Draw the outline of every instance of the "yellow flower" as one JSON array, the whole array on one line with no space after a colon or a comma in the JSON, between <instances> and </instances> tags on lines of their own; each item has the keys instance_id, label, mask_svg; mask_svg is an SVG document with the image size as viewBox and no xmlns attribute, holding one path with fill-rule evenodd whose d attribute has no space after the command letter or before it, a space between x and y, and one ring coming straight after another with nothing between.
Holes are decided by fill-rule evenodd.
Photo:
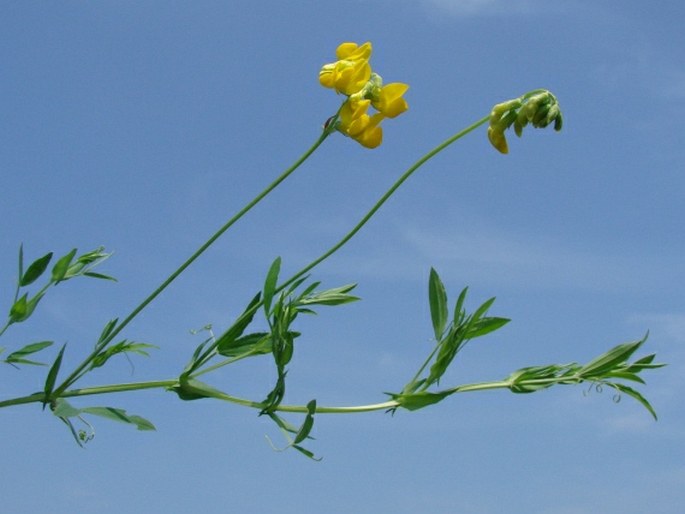
<instances>
[{"instance_id":1,"label":"yellow flower","mask_svg":"<svg viewBox=\"0 0 685 514\"><path fill-rule=\"evenodd\" d=\"M408 104L402 95L408 90L409 86L403 83L391 83L382 87L376 99L372 100L372 106L386 117L393 118L404 112L408 109Z\"/></svg>"},{"instance_id":2,"label":"yellow flower","mask_svg":"<svg viewBox=\"0 0 685 514\"><path fill-rule=\"evenodd\" d=\"M355 43L349 42L340 44L336 50L336 55L339 60L334 63L327 64L323 66L319 74L319 80L322 86L334 89L339 93L349 96L361 90L368 81L371 75L371 68L368 62L372 52L372 47L369 41L360 46Z\"/></svg>"},{"instance_id":3,"label":"yellow flower","mask_svg":"<svg viewBox=\"0 0 685 514\"><path fill-rule=\"evenodd\" d=\"M342 107L340 111L337 129L344 134L354 139L366 148L375 148L381 144L382 140L382 129L379 124L385 116L381 113L377 113L370 116L367 111L371 101L367 99L358 101L350 99Z\"/></svg>"},{"instance_id":4,"label":"yellow flower","mask_svg":"<svg viewBox=\"0 0 685 514\"><path fill-rule=\"evenodd\" d=\"M336 50L337 61L323 66L319 74L319 81L323 85L347 96L338 114L327 121L323 128L329 132L337 130L368 148L375 148L382 143L382 129L380 125L383 119L396 117L408 109L408 105L403 96L410 86L403 83L392 83L384 86L381 75L372 72L369 62L372 51L371 43L367 42L360 46L352 42L340 44ZM372 114L367 113L370 106L379 112Z\"/></svg>"}]
</instances>

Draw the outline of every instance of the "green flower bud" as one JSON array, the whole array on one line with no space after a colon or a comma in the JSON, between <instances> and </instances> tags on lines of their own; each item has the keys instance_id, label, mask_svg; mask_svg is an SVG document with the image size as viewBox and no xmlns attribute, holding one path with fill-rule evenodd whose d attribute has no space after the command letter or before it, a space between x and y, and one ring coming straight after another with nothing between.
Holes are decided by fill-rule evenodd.
<instances>
[{"instance_id":1,"label":"green flower bud","mask_svg":"<svg viewBox=\"0 0 685 514\"><path fill-rule=\"evenodd\" d=\"M559 131L563 124L562 114L555 96L547 90L534 90L518 98L499 103L493 107L490 117L490 125L488 131L488 138L493 146L502 153L508 153L508 148L504 132L513 125L516 135L522 137L523 129L530 123L536 128L543 128L554 122L554 130Z\"/></svg>"}]
</instances>

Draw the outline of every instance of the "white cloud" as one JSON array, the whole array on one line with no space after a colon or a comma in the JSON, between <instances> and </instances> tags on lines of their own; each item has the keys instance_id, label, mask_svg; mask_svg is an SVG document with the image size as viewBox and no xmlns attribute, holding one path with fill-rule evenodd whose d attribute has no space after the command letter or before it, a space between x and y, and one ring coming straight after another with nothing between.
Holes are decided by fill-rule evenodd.
<instances>
[{"instance_id":1,"label":"white cloud","mask_svg":"<svg viewBox=\"0 0 685 514\"><path fill-rule=\"evenodd\" d=\"M528 14L549 10L550 2L542 2L531 0L422 0L423 5L432 11L436 10L454 16L472 16L495 15Z\"/></svg>"},{"instance_id":2,"label":"white cloud","mask_svg":"<svg viewBox=\"0 0 685 514\"><path fill-rule=\"evenodd\" d=\"M435 233L424 227L407 228L402 236L415 252L433 263L442 270L465 270L475 279L488 283L547 288L554 287L607 291L641 286L654 278L645 263L650 261L637 257L631 260L621 252L614 253L608 248L600 248L558 240L550 236L503 232L484 225L471 230L449 235Z\"/></svg>"},{"instance_id":3,"label":"white cloud","mask_svg":"<svg viewBox=\"0 0 685 514\"><path fill-rule=\"evenodd\" d=\"M421 224L399 226L373 234L375 245L357 246L354 253L341 254L327 264L327 271L333 273L353 270L357 280L365 276L380 280L405 281L411 277L424 278L427 265L435 267L445 281L458 281L467 277L471 285L479 284L538 289L561 288L575 290L610 292L625 291L645 291L668 285L679 278L673 274L672 256L663 252L651 254L628 252L622 246L610 243L597 246L586 242L561 240L550 235L503 231L484 223L471 220L464 223L459 232L446 234Z\"/></svg>"}]
</instances>

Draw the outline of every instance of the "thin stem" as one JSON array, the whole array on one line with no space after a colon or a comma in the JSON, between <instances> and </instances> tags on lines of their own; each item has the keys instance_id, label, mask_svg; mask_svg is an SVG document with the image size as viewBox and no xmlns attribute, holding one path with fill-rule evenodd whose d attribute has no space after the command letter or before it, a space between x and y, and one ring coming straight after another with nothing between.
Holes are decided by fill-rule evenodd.
<instances>
[{"instance_id":1,"label":"thin stem","mask_svg":"<svg viewBox=\"0 0 685 514\"><path fill-rule=\"evenodd\" d=\"M450 145L487 122L491 116L488 115L452 136L419 159L417 162L404 172L358 223L354 228L343 237L340 241L319 257L306 266L277 288L277 292L282 290L336 252L350 240L373 216L381 207L410 176L419 168L429 160Z\"/></svg>"},{"instance_id":2,"label":"thin stem","mask_svg":"<svg viewBox=\"0 0 685 514\"><path fill-rule=\"evenodd\" d=\"M178 379L163 380L117 384L89 387L64 391L61 395L62 398L76 397L125 392L150 389L168 389L179 384ZM350 414L392 409L401 406L401 402L393 400L364 405L348 406L317 406L316 414ZM183 386L190 392L194 391L201 395L260 410L266 407L265 403L257 402L227 394L217 390L194 389L190 382ZM576 375L523 380L516 383L522 387L529 386L546 387L557 385L579 384L586 381L581 375ZM480 382L460 385L444 391L451 394L499 389L509 389L512 385L512 380L499 380L488 382ZM44 393L35 393L30 395L0 402L0 408L33 403L44 403L46 399ZM282 412L299 413L308 413L307 405L279 405L275 410Z\"/></svg>"},{"instance_id":3,"label":"thin stem","mask_svg":"<svg viewBox=\"0 0 685 514\"><path fill-rule=\"evenodd\" d=\"M455 134L427 153L402 174L357 224L353 229L346 234L340 241L319 257L303 268L282 284L276 288L276 293L280 292L333 254L348 242L373 216L407 179L420 167L437 154L458 140L487 122L491 117L488 115ZM216 355L216 343L207 348L197 362L197 369ZM264 302L260 301L242 314L238 321L249 317L262 306Z\"/></svg>"},{"instance_id":4,"label":"thin stem","mask_svg":"<svg viewBox=\"0 0 685 514\"><path fill-rule=\"evenodd\" d=\"M317 149L330 134L331 130L326 128L314 144L291 166L287 169L251 201L232 217L213 235L201 246L175 271L158 287L147 297L120 323L116 327L107 338L97 345L95 349L63 382L54 392L54 397L58 397L71 385L87 372L88 366L93 359L149 304L198 258L202 254L220 237L232 226L289 176Z\"/></svg>"}]
</instances>

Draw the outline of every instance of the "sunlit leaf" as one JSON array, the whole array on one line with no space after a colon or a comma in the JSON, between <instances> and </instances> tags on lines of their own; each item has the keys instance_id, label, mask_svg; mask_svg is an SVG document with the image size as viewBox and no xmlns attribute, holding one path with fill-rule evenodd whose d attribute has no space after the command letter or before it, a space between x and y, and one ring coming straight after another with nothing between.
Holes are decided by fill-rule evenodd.
<instances>
[{"instance_id":1,"label":"sunlit leaf","mask_svg":"<svg viewBox=\"0 0 685 514\"><path fill-rule=\"evenodd\" d=\"M90 369L94 369L103 366L112 356L122 353L133 353L144 356L149 356L148 349L157 349L158 347L152 344L132 342L124 340L116 344L109 346L92 359Z\"/></svg>"},{"instance_id":2,"label":"sunlit leaf","mask_svg":"<svg viewBox=\"0 0 685 514\"><path fill-rule=\"evenodd\" d=\"M24 346L24 347L9 354L5 360L9 363L18 364L39 365L43 366L44 364L26 359L26 356L36 353L52 345L53 341L44 341L35 343Z\"/></svg>"},{"instance_id":3,"label":"sunlit leaf","mask_svg":"<svg viewBox=\"0 0 685 514\"><path fill-rule=\"evenodd\" d=\"M272 301L277 285L281 264L281 258L277 257L273 262L270 267L266 277L263 292L263 303L264 309L268 317L271 307Z\"/></svg>"},{"instance_id":4,"label":"sunlit leaf","mask_svg":"<svg viewBox=\"0 0 685 514\"><path fill-rule=\"evenodd\" d=\"M346 285L311 294L307 297L298 300L298 305L317 305L334 306L354 302L360 300L360 298L347 293L355 288L357 284L349 284Z\"/></svg>"},{"instance_id":5,"label":"sunlit leaf","mask_svg":"<svg viewBox=\"0 0 685 514\"><path fill-rule=\"evenodd\" d=\"M117 279L111 276L100 273L89 271L87 271L82 274L85 276L93 278L105 280L117 282Z\"/></svg>"},{"instance_id":6,"label":"sunlit leaf","mask_svg":"<svg viewBox=\"0 0 685 514\"><path fill-rule=\"evenodd\" d=\"M307 414L303 423L296 435L293 441L293 444L297 444L308 438L314 423L314 416L316 409L316 400L311 400L307 405Z\"/></svg>"},{"instance_id":7,"label":"sunlit leaf","mask_svg":"<svg viewBox=\"0 0 685 514\"><path fill-rule=\"evenodd\" d=\"M78 249L74 248L68 253L59 259L55 264L52 269L52 281L55 283L62 281L65 277L73 259Z\"/></svg>"},{"instance_id":8,"label":"sunlit leaf","mask_svg":"<svg viewBox=\"0 0 685 514\"><path fill-rule=\"evenodd\" d=\"M657 416L656 412L649 402L637 391L625 385L618 383L609 383L610 386L630 396L635 399L640 403L648 410L655 420L657 420Z\"/></svg>"},{"instance_id":9,"label":"sunlit leaf","mask_svg":"<svg viewBox=\"0 0 685 514\"><path fill-rule=\"evenodd\" d=\"M44 386L44 392L47 399L51 395L60 369L63 355L67 344L63 345L58 354L47 375L46 380Z\"/></svg>"},{"instance_id":10,"label":"sunlit leaf","mask_svg":"<svg viewBox=\"0 0 685 514\"><path fill-rule=\"evenodd\" d=\"M230 344L218 344L217 349L218 353L227 357L234 357L245 354L251 353L256 355L270 353L272 349L270 333L264 332L258 332L242 336L230 342Z\"/></svg>"},{"instance_id":11,"label":"sunlit leaf","mask_svg":"<svg viewBox=\"0 0 685 514\"><path fill-rule=\"evenodd\" d=\"M436 340L440 340L444 332L448 316L447 297L444 285L436 271L431 267L429 279L429 303L432 323Z\"/></svg>"},{"instance_id":12,"label":"sunlit leaf","mask_svg":"<svg viewBox=\"0 0 685 514\"><path fill-rule=\"evenodd\" d=\"M433 392L423 391L410 394L391 394L391 397L398 402L400 406L408 410L413 411L438 403L455 392L451 390L445 390L447 391Z\"/></svg>"},{"instance_id":13,"label":"sunlit leaf","mask_svg":"<svg viewBox=\"0 0 685 514\"><path fill-rule=\"evenodd\" d=\"M25 286L29 285L39 278L43 274L47 267L54 253L50 252L40 258L36 260L28 267L26 271L21 277L20 282L20 286Z\"/></svg>"},{"instance_id":14,"label":"sunlit leaf","mask_svg":"<svg viewBox=\"0 0 685 514\"><path fill-rule=\"evenodd\" d=\"M620 364L624 362L644 343L645 339L642 340L618 345L591 361L582 367L579 371L581 375L589 377L594 376L600 376L604 373L611 370Z\"/></svg>"},{"instance_id":15,"label":"sunlit leaf","mask_svg":"<svg viewBox=\"0 0 685 514\"><path fill-rule=\"evenodd\" d=\"M156 430L155 426L149 421L137 415L129 415L125 410L111 407L87 407L80 410L80 412L95 415L116 421L135 425L137 429L143 431Z\"/></svg>"},{"instance_id":16,"label":"sunlit leaf","mask_svg":"<svg viewBox=\"0 0 685 514\"><path fill-rule=\"evenodd\" d=\"M469 325L469 326L465 335L465 339L472 339L483 336L497 330L510 322L510 319L498 317L489 317L485 318L482 318Z\"/></svg>"},{"instance_id":17,"label":"sunlit leaf","mask_svg":"<svg viewBox=\"0 0 685 514\"><path fill-rule=\"evenodd\" d=\"M112 332L118 322L118 318L117 318L110 320L105 326L98 340L98 342L102 342L106 340Z\"/></svg>"}]
</instances>

